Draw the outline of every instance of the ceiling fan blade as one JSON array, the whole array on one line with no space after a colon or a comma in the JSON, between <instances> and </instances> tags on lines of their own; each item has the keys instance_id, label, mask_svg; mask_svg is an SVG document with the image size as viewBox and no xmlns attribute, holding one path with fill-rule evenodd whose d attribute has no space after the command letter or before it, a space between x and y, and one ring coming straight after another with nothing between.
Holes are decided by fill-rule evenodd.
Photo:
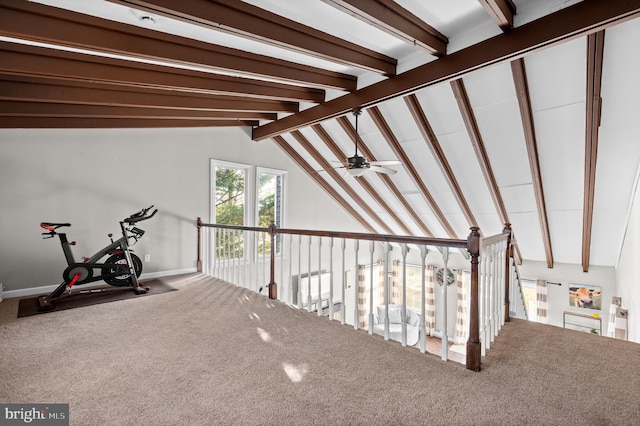
<instances>
[{"instance_id":1,"label":"ceiling fan blade","mask_svg":"<svg viewBox=\"0 0 640 426\"><path fill-rule=\"evenodd\" d=\"M314 173L328 172L330 170L342 169L346 169L348 167L344 166L336 166L338 167L333 167L329 169L327 169L315 170Z\"/></svg>"},{"instance_id":2,"label":"ceiling fan blade","mask_svg":"<svg viewBox=\"0 0 640 426\"><path fill-rule=\"evenodd\" d=\"M391 175L397 173L397 170L385 167L379 166L371 165L369 169L370 170L380 173Z\"/></svg>"},{"instance_id":3,"label":"ceiling fan blade","mask_svg":"<svg viewBox=\"0 0 640 426\"><path fill-rule=\"evenodd\" d=\"M388 166L399 165L403 164L399 161L397 160L383 160L379 161L373 161L369 162L370 165L375 166Z\"/></svg>"}]
</instances>

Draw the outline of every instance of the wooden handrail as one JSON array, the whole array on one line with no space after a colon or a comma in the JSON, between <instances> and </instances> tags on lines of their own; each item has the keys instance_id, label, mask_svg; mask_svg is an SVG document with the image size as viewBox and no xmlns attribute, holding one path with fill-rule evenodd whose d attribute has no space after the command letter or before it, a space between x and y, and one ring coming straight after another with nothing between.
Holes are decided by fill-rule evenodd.
<instances>
[{"instance_id":1,"label":"wooden handrail","mask_svg":"<svg viewBox=\"0 0 640 426\"><path fill-rule=\"evenodd\" d=\"M467 240L410 236L403 236L387 234L378 234L347 232L316 230L296 229L280 228L276 227L270 228L229 225L202 223L201 221L197 223L199 227L209 227L225 229L232 229L279 234L300 235L365 240L392 243L401 243L427 245L443 247L464 248L468 248Z\"/></svg>"}]
</instances>

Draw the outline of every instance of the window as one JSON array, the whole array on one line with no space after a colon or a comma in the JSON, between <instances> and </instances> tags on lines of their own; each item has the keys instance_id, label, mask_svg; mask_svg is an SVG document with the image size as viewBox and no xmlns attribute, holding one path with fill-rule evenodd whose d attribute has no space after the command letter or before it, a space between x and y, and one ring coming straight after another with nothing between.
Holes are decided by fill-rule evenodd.
<instances>
[{"instance_id":1,"label":"window","mask_svg":"<svg viewBox=\"0 0 640 426\"><path fill-rule=\"evenodd\" d=\"M240 225L246 225L246 211L247 213L245 191L248 171L247 166L224 164L214 165L215 206L214 209L214 222L219 224Z\"/></svg>"},{"instance_id":2,"label":"window","mask_svg":"<svg viewBox=\"0 0 640 426\"><path fill-rule=\"evenodd\" d=\"M285 173L281 171L261 168L257 168L257 215L256 222L258 227L269 227L272 222L278 227L282 227L283 213L283 195L284 179ZM266 253L270 254L270 240L266 240L263 247L258 247L260 253ZM276 253L279 253L281 248L281 236L279 233L276 237Z\"/></svg>"},{"instance_id":3,"label":"window","mask_svg":"<svg viewBox=\"0 0 640 426\"><path fill-rule=\"evenodd\" d=\"M211 160L212 201L211 212L211 223L243 226L268 227L272 221L279 227L283 226L284 212L284 191L286 172L243 164ZM217 253L223 253L224 258L245 259L247 254L254 250L259 259L270 255L271 243L269 238L255 236L255 241L245 241L245 232L225 233L223 238L218 237L215 244ZM277 253L281 250L280 234L276 240Z\"/></svg>"},{"instance_id":4,"label":"window","mask_svg":"<svg viewBox=\"0 0 640 426\"><path fill-rule=\"evenodd\" d=\"M407 275L406 286L406 303L407 307L413 308L421 311L422 291L422 271L420 266L407 264L406 271ZM398 303L401 303L402 299L402 271L398 279Z\"/></svg>"},{"instance_id":5,"label":"window","mask_svg":"<svg viewBox=\"0 0 640 426\"><path fill-rule=\"evenodd\" d=\"M521 280L522 294L524 299L527 316L530 321L537 321L537 305L536 286L536 282L527 280Z\"/></svg>"}]
</instances>

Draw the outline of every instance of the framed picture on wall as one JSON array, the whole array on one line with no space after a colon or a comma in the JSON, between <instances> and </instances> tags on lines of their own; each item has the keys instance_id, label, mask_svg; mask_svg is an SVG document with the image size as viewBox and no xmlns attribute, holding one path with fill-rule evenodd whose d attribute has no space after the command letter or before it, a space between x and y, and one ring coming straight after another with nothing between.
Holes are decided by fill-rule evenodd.
<instances>
[{"instance_id":1,"label":"framed picture on wall","mask_svg":"<svg viewBox=\"0 0 640 426\"><path fill-rule=\"evenodd\" d=\"M571 283L569 286L569 306L598 310L601 310L601 287L591 285L575 284Z\"/></svg>"}]
</instances>

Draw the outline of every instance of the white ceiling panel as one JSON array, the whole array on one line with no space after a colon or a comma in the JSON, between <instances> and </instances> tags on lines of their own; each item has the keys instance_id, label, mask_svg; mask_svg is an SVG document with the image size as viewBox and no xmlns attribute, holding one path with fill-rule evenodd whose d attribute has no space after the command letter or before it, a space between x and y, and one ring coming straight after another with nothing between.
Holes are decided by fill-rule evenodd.
<instances>
[{"instance_id":1,"label":"white ceiling panel","mask_svg":"<svg viewBox=\"0 0 640 426\"><path fill-rule=\"evenodd\" d=\"M468 75L463 78L464 83L472 105L474 109L480 108L494 104L498 104L511 99L515 97L510 63L506 62L501 64L496 65L479 70Z\"/></svg>"},{"instance_id":2,"label":"white ceiling panel","mask_svg":"<svg viewBox=\"0 0 640 426\"><path fill-rule=\"evenodd\" d=\"M490 213L488 214L477 214L476 217L478 224L483 235L488 236L497 234L502 232L504 228L504 224L500 222L499 216L495 213Z\"/></svg>"},{"instance_id":3,"label":"white ceiling panel","mask_svg":"<svg viewBox=\"0 0 640 426\"><path fill-rule=\"evenodd\" d=\"M440 168L431 154L424 140L420 140L409 141L404 143L403 147L408 156L414 160L413 164L420 176L421 181L424 183L431 194L436 200L440 209L446 213L458 213L460 210L458 205L449 188L448 183L442 173Z\"/></svg>"},{"instance_id":4,"label":"white ceiling panel","mask_svg":"<svg viewBox=\"0 0 640 426\"><path fill-rule=\"evenodd\" d=\"M511 213L520 213L537 212L536 201L532 183L511 186L501 187L500 191L507 209L511 217Z\"/></svg>"},{"instance_id":5,"label":"white ceiling panel","mask_svg":"<svg viewBox=\"0 0 640 426\"><path fill-rule=\"evenodd\" d=\"M416 127L415 122L410 112L407 107L403 97L399 97L385 102L379 106L379 108L389 125L394 130L394 134L399 141L401 142L423 138L418 128Z\"/></svg>"},{"instance_id":6,"label":"white ceiling panel","mask_svg":"<svg viewBox=\"0 0 640 426\"><path fill-rule=\"evenodd\" d=\"M473 211L479 214L495 213L495 208L482 173L479 166L477 158L469 140L466 130L463 132L443 135L439 136L442 147L457 178L459 184L465 197L471 206Z\"/></svg>"},{"instance_id":7,"label":"white ceiling panel","mask_svg":"<svg viewBox=\"0 0 640 426\"><path fill-rule=\"evenodd\" d=\"M600 140L598 146L597 172L595 208L628 207L635 180L636 170L640 161L640 144L637 139L640 134L640 80L637 75L640 68L640 49L630 40L640 40L640 26L631 21L607 30L605 34L605 51L603 69L602 94L602 117L599 132Z\"/></svg>"},{"instance_id":8,"label":"white ceiling panel","mask_svg":"<svg viewBox=\"0 0 640 426\"><path fill-rule=\"evenodd\" d=\"M514 232L521 253L523 257L529 260L540 261L546 260L543 241L542 239L537 212L509 212L509 218L511 222L512 228Z\"/></svg>"},{"instance_id":9,"label":"white ceiling panel","mask_svg":"<svg viewBox=\"0 0 640 426\"><path fill-rule=\"evenodd\" d=\"M556 108L562 105L568 105L585 101L586 75L586 38L580 38L575 40L559 45L525 57L525 63L532 108L534 112Z\"/></svg>"},{"instance_id":10,"label":"white ceiling panel","mask_svg":"<svg viewBox=\"0 0 640 426\"><path fill-rule=\"evenodd\" d=\"M602 208L594 211L594 225L592 229L590 263L594 265L616 265L620 254L618 247L621 246L624 236L624 228L618 225L627 221L627 210L624 208Z\"/></svg>"},{"instance_id":11,"label":"white ceiling panel","mask_svg":"<svg viewBox=\"0 0 640 426\"><path fill-rule=\"evenodd\" d=\"M475 115L498 186L531 183L531 175L527 150L521 123L517 99L511 98L489 105L475 109Z\"/></svg>"},{"instance_id":12,"label":"white ceiling panel","mask_svg":"<svg viewBox=\"0 0 640 426\"><path fill-rule=\"evenodd\" d=\"M534 115L543 185L548 209L555 210L581 209L583 201L584 175L584 144L584 125L585 107L582 102L571 106L541 111Z\"/></svg>"},{"instance_id":13,"label":"white ceiling panel","mask_svg":"<svg viewBox=\"0 0 640 426\"><path fill-rule=\"evenodd\" d=\"M551 238L551 243L553 248L555 261L565 263L580 264L582 255L582 225L583 213L581 209L579 210L555 210L549 212L549 223Z\"/></svg>"},{"instance_id":14,"label":"white ceiling panel","mask_svg":"<svg viewBox=\"0 0 640 426\"><path fill-rule=\"evenodd\" d=\"M459 132L465 129L464 123L460 115L457 104L450 85L448 84L440 84L417 92L416 95L427 118L430 122L436 136Z\"/></svg>"}]
</instances>

